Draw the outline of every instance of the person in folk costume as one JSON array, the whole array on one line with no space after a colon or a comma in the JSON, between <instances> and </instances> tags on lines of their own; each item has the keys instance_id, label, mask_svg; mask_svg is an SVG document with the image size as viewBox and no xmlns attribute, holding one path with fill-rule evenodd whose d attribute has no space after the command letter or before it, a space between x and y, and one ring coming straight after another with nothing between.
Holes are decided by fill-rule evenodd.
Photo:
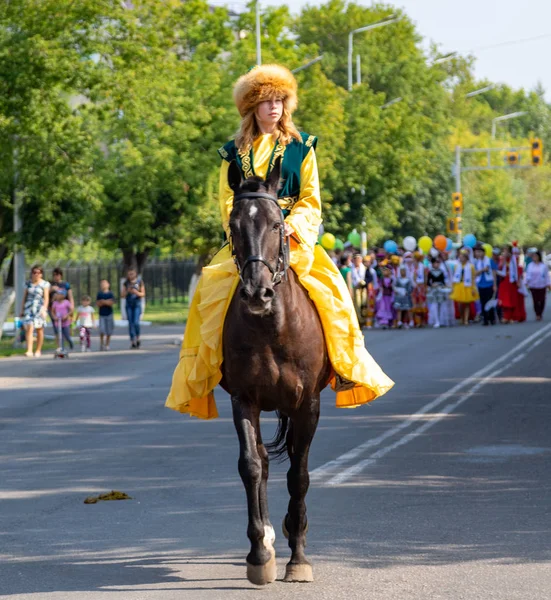
<instances>
[{"instance_id":1,"label":"person in folk costume","mask_svg":"<svg viewBox=\"0 0 551 600\"><path fill-rule=\"evenodd\" d=\"M507 324L514 322L518 314L518 302L520 275L519 267L516 256L513 252L513 246L507 245L503 247L502 255L497 273L502 278L498 290L498 300L502 310L502 323Z\"/></svg>"},{"instance_id":2,"label":"person in folk costume","mask_svg":"<svg viewBox=\"0 0 551 600\"><path fill-rule=\"evenodd\" d=\"M410 313L413 307L412 297L413 287L412 281L407 273L407 269L405 265L401 265L398 269L398 275L395 280L394 287L394 306L397 316L397 324L398 328L409 329Z\"/></svg>"},{"instance_id":3,"label":"person in folk costume","mask_svg":"<svg viewBox=\"0 0 551 600\"><path fill-rule=\"evenodd\" d=\"M441 258L438 256L432 259L432 264L427 276L427 295L429 314L429 324L435 328L450 325L449 300L450 291L449 284L450 278Z\"/></svg>"},{"instance_id":4,"label":"person in folk costume","mask_svg":"<svg viewBox=\"0 0 551 600\"><path fill-rule=\"evenodd\" d=\"M459 252L459 261L455 269L453 280L453 290L450 297L458 304L461 323L466 326L469 324L469 312L471 304L478 300L479 296L476 284L476 277L475 268L470 259L470 254L468 250L464 248Z\"/></svg>"},{"instance_id":5,"label":"person in folk costume","mask_svg":"<svg viewBox=\"0 0 551 600\"><path fill-rule=\"evenodd\" d=\"M502 256L502 252L501 248L497 247L493 247L492 252L492 268L494 269L496 280L497 294L495 295L499 298L499 290L501 282L503 278L500 274L499 266L500 266ZM502 307L499 300L495 309L498 322L502 322L503 318L502 311Z\"/></svg>"},{"instance_id":6,"label":"person in folk costume","mask_svg":"<svg viewBox=\"0 0 551 600\"><path fill-rule=\"evenodd\" d=\"M402 256L403 264L406 268L407 272L407 275L413 282L415 273L415 268L414 264L413 253L407 250Z\"/></svg>"},{"instance_id":7,"label":"person in folk costume","mask_svg":"<svg viewBox=\"0 0 551 600\"><path fill-rule=\"evenodd\" d=\"M454 267L457 261L452 259L450 253L446 251L441 253L441 267L444 272L447 291L448 289L447 299L441 308L440 320L440 324L448 327L452 327L455 325L454 302L450 297L453 285L453 279Z\"/></svg>"},{"instance_id":8,"label":"person in folk costume","mask_svg":"<svg viewBox=\"0 0 551 600\"><path fill-rule=\"evenodd\" d=\"M497 292L497 287L495 269L490 258L486 256L484 247L479 241L474 248L474 262L476 273L476 281L480 298L481 313L483 318L483 325L487 326L491 324L494 325L496 321L495 309L486 310L486 306L489 301L493 299Z\"/></svg>"},{"instance_id":9,"label":"person in folk costume","mask_svg":"<svg viewBox=\"0 0 551 600\"><path fill-rule=\"evenodd\" d=\"M352 274L352 259L350 253L346 253L341 255L338 267L338 269L346 284L348 290L351 297L353 297Z\"/></svg>"},{"instance_id":10,"label":"person in folk costume","mask_svg":"<svg viewBox=\"0 0 551 600\"><path fill-rule=\"evenodd\" d=\"M474 253L472 248L467 246L462 247L457 255L458 259L457 259L455 267L460 265L460 252L464 251L468 254L469 262L474 263ZM477 317L477 303L480 304L479 299L478 301L474 301L469 304L468 319L470 321L475 321ZM453 301L454 307L454 315L455 319L462 321L461 305L457 301ZM452 279L452 288L453 286L453 277ZM452 298L451 294L449 298ZM455 273L455 268L454 269L454 275Z\"/></svg>"},{"instance_id":11,"label":"person in folk costume","mask_svg":"<svg viewBox=\"0 0 551 600\"><path fill-rule=\"evenodd\" d=\"M542 260L542 254L534 247L531 254L532 261L526 266L525 279L526 285L532 295L534 311L536 315L536 321L541 321L544 313L546 301L546 293L547 289L551 290L551 279L548 267Z\"/></svg>"},{"instance_id":12,"label":"person in folk costume","mask_svg":"<svg viewBox=\"0 0 551 600\"><path fill-rule=\"evenodd\" d=\"M512 253L516 259L518 267L518 287L516 299L516 303L512 319L515 322L523 322L527 320L527 315L525 305L525 299L529 292L527 291L524 279L524 269L522 265L521 256L520 257L521 252L517 245L517 242L513 242Z\"/></svg>"},{"instance_id":13,"label":"person in folk costume","mask_svg":"<svg viewBox=\"0 0 551 600\"><path fill-rule=\"evenodd\" d=\"M260 65L238 79L234 88L233 96L242 120L235 139L225 144L218 152L221 158L219 197L223 229L230 240L229 220L233 205L234 193L228 182L229 165L235 161L245 179L255 176L265 179L271 171L277 159L281 158L281 185L278 191L279 203L285 218L285 234L290 237L290 264L317 309L325 336L328 354L334 373L330 383L337 392L336 405L344 408L359 406L384 394L394 386L367 351L346 283L327 253L317 242L322 206L316 156L317 136L299 132L292 121L292 115L297 105L297 83L291 72L281 65ZM202 418L218 417L213 390L221 380L223 355L222 337L225 315L239 282L239 277L232 256L230 244L226 244L204 269L191 305L178 365L175 370L171 389L166 402L167 407Z\"/></svg>"},{"instance_id":14,"label":"person in folk costume","mask_svg":"<svg viewBox=\"0 0 551 600\"><path fill-rule=\"evenodd\" d=\"M424 263L424 257L422 253L418 251L414 252L413 281L414 286L413 295L413 311L415 327L423 327L427 320L428 316L428 312L426 300L427 286L426 287L427 270Z\"/></svg>"},{"instance_id":15,"label":"person in folk costume","mask_svg":"<svg viewBox=\"0 0 551 600\"><path fill-rule=\"evenodd\" d=\"M353 261L351 267L351 274L354 303L361 328L366 325L367 295L366 269L363 263L362 256L359 252L353 255Z\"/></svg>"},{"instance_id":16,"label":"person in folk costume","mask_svg":"<svg viewBox=\"0 0 551 600\"><path fill-rule=\"evenodd\" d=\"M373 263L373 259L371 255L367 255L363 259L365 270L367 298L366 315L366 325L367 329L372 329L374 322L376 297L379 288L377 275Z\"/></svg>"},{"instance_id":17,"label":"person in folk costume","mask_svg":"<svg viewBox=\"0 0 551 600\"><path fill-rule=\"evenodd\" d=\"M379 290L376 303L376 315L377 325L383 329L387 329L393 325L395 320L395 312L393 307L394 301L394 279L392 265L385 259L380 263L381 271L381 276L379 280Z\"/></svg>"}]
</instances>

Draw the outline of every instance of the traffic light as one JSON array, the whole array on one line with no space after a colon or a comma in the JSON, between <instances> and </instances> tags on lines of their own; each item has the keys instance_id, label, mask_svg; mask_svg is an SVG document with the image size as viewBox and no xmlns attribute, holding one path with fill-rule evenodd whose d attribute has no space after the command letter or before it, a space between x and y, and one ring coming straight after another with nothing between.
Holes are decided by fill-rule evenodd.
<instances>
[{"instance_id":1,"label":"traffic light","mask_svg":"<svg viewBox=\"0 0 551 600\"><path fill-rule=\"evenodd\" d=\"M463 198L461 192L457 192L452 194L452 211L454 215L461 215L463 211Z\"/></svg>"},{"instance_id":2,"label":"traffic light","mask_svg":"<svg viewBox=\"0 0 551 600\"><path fill-rule=\"evenodd\" d=\"M519 162L519 152L515 151L510 151L506 153L506 161L508 165L514 167L514 166L518 166Z\"/></svg>"},{"instance_id":3,"label":"traffic light","mask_svg":"<svg viewBox=\"0 0 551 600\"><path fill-rule=\"evenodd\" d=\"M543 146L541 141L539 138L531 139L531 160L532 166L536 167L537 166L541 166L543 162Z\"/></svg>"},{"instance_id":4,"label":"traffic light","mask_svg":"<svg viewBox=\"0 0 551 600\"><path fill-rule=\"evenodd\" d=\"M448 218L447 221L447 233L450 234L456 234L462 231L462 221L461 217L454 217L452 218Z\"/></svg>"}]
</instances>

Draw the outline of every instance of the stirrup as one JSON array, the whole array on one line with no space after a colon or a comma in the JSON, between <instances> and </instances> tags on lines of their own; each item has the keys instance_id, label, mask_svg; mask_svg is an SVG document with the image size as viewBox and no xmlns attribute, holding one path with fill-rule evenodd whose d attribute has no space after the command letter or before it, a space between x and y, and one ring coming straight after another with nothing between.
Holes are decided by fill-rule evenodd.
<instances>
[{"instance_id":1,"label":"stirrup","mask_svg":"<svg viewBox=\"0 0 551 600\"><path fill-rule=\"evenodd\" d=\"M336 384L334 390L336 392L340 392L347 391L353 389L356 385L356 383L352 381L346 379L339 374L335 373Z\"/></svg>"}]
</instances>

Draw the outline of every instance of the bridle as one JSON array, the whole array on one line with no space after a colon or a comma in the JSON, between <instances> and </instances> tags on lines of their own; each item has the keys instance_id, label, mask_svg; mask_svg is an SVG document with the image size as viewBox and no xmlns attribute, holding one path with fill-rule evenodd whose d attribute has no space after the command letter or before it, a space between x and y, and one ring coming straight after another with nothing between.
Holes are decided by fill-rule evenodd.
<instances>
[{"instance_id":1,"label":"bridle","mask_svg":"<svg viewBox=\"0 0 551 600\"><path fill-rule=\"evenodd\" d=\"M290 251L289 238L285 236L284 227L284 218L283 213L279 205L277 197L265 192L244 192L234 197L234 202L244 199L263 199L271 201L275 203L279 212L281 221L280 226L280 238L278 258L275 268L261 255L252 255L247 258L242 266L239 264L231 236L229 240L231 251L241 282L244 283L243 274L247 266L255 262L261 262L266 266L272 275L272 282L275 286L287 277L287 270L289 267L289 261Z\"/></svg>"}]
</instances>

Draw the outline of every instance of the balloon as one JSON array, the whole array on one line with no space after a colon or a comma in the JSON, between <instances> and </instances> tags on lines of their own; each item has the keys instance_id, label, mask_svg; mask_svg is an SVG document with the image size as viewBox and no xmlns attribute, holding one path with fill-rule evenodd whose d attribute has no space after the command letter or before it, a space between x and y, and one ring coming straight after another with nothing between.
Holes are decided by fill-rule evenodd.
<instances>
[{"instance_id":1,"label":"balloon","mask_svg":"<svg viewBox=\"0 0 551 600\"><path fill-rule=\"evenodd\" d=\"M445 236L443 235L437 235L434 240L434 246L437 250L441 251L445 251L447 246L447 240Z\"/></svg>"},{"instance_id":2,"label":"balloon","mask_svg":"<svg viewBox=\"0 0 551 600\"><path fill-rule=\"evenodd\" d=\"M408 236L403 239L403 246L406 251L413 252L416 248L417 247L417 243L416 239L412 236Z\"/></svg>"},{"instance_id":3,"label":"balloon","mask_svg":"<svg viewBox=\"0 0 551 600\"><path fill-rule=\"evenodd\" d=\"M485 253L488 258L492 258L493 252L493 248L490 244L486 243L483 246Z\"/></svg>"},{"instance_id":4,"label":"balloon","mask_svg":"<svg viewBox=\"0 0 551 600\"><path fill-rule=\"evenodd\" d=\"M344 248L344 243L341 239L337 238L335 241L335 249L338 250L343 250Z\"/></svg>"},{"instance_id":5,"label":"balloon","mask_svg":"<svg viewBox=\"0 0 551 600\"><path fill-rule=\"evenodd\" d=\"M336 239L334 235L330 233L324 233L321 238L321 244L324 249L329 250L333 250L335 247Z\"/></svg>"},{"instance_id":6,"label":"balloon","mask_svg":"<svg viewBox=\"0 0 551 600\"><path fill-rule=\"evenodd\" d=\"M432 241L430 237L426 236L422 236L418 241L418 245L421 250L424 254L428 254L428 253L432 246Z\"/></svg>"},{"instance_id":7,"label":"balloon","mask_svg":"<svg viewBox=\"0 0 551 600\"><path fill-rule=\"evenodd\" d=\"M384 244L384 248L387 253L393 254L397 252L397 245L395 241L391 240L387 240Z\"/></svg>"},{"instance_id":8,"label":"balloon","mask_svg":"<svg viewBox=\"0 0 551 600\"><path fill-rule=\"evenodd\" d=\"M439 256L439 252L437 248L431 248L429 252L430 255L434 258L438 257Z\"/></svg>"},{"instance_id":9,"label":"balloon","mask_svg":"<svg viewBox=\"0 0 551 600\"><path fill-rule=\"evenodd\" d=\"M472 234L468 234L464 236L463 241L464 245L468 247L472 248L476 245L477 241L476 236Z\"/></svg>"},{"instance_id":10,"label":"balloon","mask_svg":"<svg viewBox=\"0 0 551 600\"><path fill-rule=\"evenodd\" d=\"M451 239L447 238L447 242L446 251L449 252L453 249L453 241Z\"/></svg>"},{"instance_id":11,"label":"balloon","mask_svg":"<svg viewBox=\"0 0 551 600\"><path fill-rule=\"evenodd\" d=\"M354 247L359 248L361 244L361 237L360 233L356 232L356 230L353 230L348 236L348 240Z\"/></svg>"}]
</instances>

